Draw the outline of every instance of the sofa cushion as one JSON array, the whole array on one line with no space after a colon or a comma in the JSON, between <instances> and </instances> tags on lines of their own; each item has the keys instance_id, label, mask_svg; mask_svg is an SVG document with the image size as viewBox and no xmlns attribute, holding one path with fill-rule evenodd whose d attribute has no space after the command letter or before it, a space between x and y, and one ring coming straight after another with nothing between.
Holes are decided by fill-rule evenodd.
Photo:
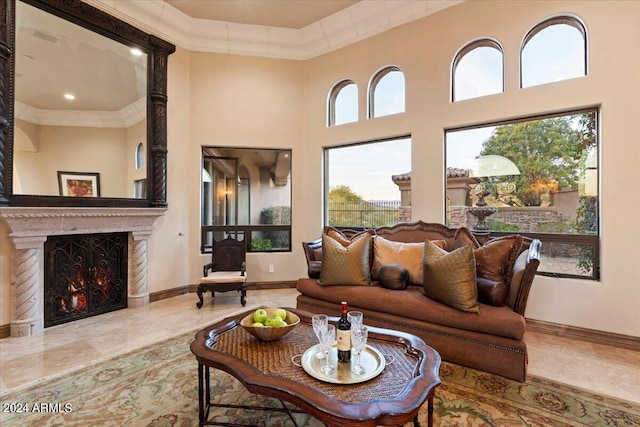
<instances>
[{"instance_id":1,"label":"sofa cushion","mask_svg":"<svg viewBox=\"0 0 640 427\"><path fill-rule=\"evenodd\" d=\"M509 295L509 291L506 285L501 281L495 281L477 276L478 301L487 304L495 306L501 306L506 304Z\"/></svg>"},{"instance_id":2,"label":"sofa cushion","mask_svg":"<svg viewBox=\"0 0 640 427\"><path fill-rule=\"evenodd\" d=\"M522 236L518 235L512 235L495 238L490 240L480 247L474 250L474 254L476 259L476 268L477 276L498 282L502 282L508 289L511 283L514 266L522 245Z\"/></svg>"},{"instance_id":3,"label":"sofa cushion","mask_svg":"<svg viewBox=\"0 0 640 427\"><path fill-rule=\"evenodd\" d=\"M473 234L468 228L464 227L459 227L456 231L454 236L453 249L457 249L464 246L468 245L475 249L481 246Z\"/></svg>"},{"instance_id":4,"label":"sofa cushion","mask_svg":"<svg viewBox=\"0 0 640 427\"><path fill-rule=\"evenodd\" d=\"M369 229L358 232L349 237L347 236L338 229L331 226L326 226L324 235L325 234L331 237L335 240L341 243L345 247L349 245L352 241L359 237L363 235L371 236L375 234L375 232L373 229Z\"/></svg>"},{"instance_id":5,"label":"sofa cushion","mask_svg":"<svg viewBox=\"0 0 640 427\"><path fill-rule=\"evenodd\" d=\"M372 278L377 281L379 274L381 267L387 264L400 264L406 267L409 273L409 284L423 285L423 266L422 266L424 246L424 242L415 243L395 242L377 235L373 237L373 255ZM444 248L445 243L444 240L433 241L438 246Z\"/></svg>"},{"instance_id":6,"label":"sofa cushion","mask_svg":"<svg viewBox=\"0 0 640 427\"><path fill-rule=\"evenodd\" d=\"M467 245L449 252L439 247L427 240L424 246L424 289L426 296L460 310L475 313L479 311L476 280L476 269L474 255L472 247Z\"/></svg>"},{"instance_id":7,"label":"sofa cushion","mask_svg":"<svg viewBox=\"0 0 640 427\"><path fill-rule=\"evenodd\" d=\"M370 279L369 257L370 247L370 235L366 233L353 239L346 245L327 234L322 234L323 258L319 282L323 285L370 285Z\"/></svg>"},{"instance_id":8,"label":"sofa cushion","mask_svg":"<svg viewBox=\"0 0 640 427\"><path fill-rule=\"evenodd\" d=\"M395 263L391 263L382 266L379 271L378 279L381 286L388 289L401 290L405 289L408 283L409 273L408 269L403 265Z\"/></svg>"},{"instance_id":9,"label":"sofa cushion","mask_svg":"<svg viewBox=\"0 0 640 427\"><path fill-rule=\"evenodd\" d=\"M297 283L297 290L306 297L313 298L335 304L337 316L341 301L348 301L350 306L397 316L399 323L404 318L409 318L430 323L469 331L494 335L517 340L522 340L526 327L524 317L507 306L497 307L480 303L480 313L472 313L461 311L426 297L422 287L409 286L404 290L400 291L388 289L373 285L368 287L352 286L335 286L327 287L318 285L317 280L306 278L300 278Z\"/></svg>"}]
</instances>

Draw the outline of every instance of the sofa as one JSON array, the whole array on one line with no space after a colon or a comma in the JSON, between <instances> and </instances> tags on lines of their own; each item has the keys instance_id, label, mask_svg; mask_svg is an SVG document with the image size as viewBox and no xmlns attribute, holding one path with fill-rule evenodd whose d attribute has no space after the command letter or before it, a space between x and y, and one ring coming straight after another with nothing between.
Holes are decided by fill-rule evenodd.
<instances>
[{"instance_id":1,"label":"sofa","mask_svg":"<svg viewBox=\"0 0 640 427\"><path fill-rule=\"evenodd\" d=\"M527 350L524 338L526 326L524 315L530 289L539 264L541 241L514 234L495 238L488 234L476 234L464 227L452 228L439 224L420 221L364 230L340 230L326 226L321 238L303 243L309 277L297 280L297 307L311 312L339 315L340 301L347 301L350 310L363 311L366 324L408 332L418 336L439 352L443 360L496 374L522 382L526 380Z\"/></svg>"}]
</instances>

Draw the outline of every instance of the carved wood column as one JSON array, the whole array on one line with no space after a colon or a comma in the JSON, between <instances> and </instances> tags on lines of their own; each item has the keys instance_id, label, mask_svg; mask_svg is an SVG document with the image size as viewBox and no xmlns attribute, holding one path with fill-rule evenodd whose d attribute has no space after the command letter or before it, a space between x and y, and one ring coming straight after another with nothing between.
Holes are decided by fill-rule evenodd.
<instances>
[{"instance_id":1,"label":"carved wood column","mask_svg":"<svg viewBox=\"0 0 640 427\"><path fill-rule=\"evenodd\" d=\"M136 231L131 233L132 240L129 269L130 275L129 285L128 308L138 308L149 304L149 296L147 284L147 243L152 232L144 232Z\"/></svg>"},{"instance_id":2,"label":"carved wood column","mask_svg":"<svg viewBox=\"0 0 640 427\"><path fill-rule=\"evenodd\" d=\"M12 302L10 332L13 337L32 335L43 330L43 316L40 287L40 267L41 250L47 236L35 236L37 237L17 238L12 239L16 250L12 253L12 265L11 298Z\"/></svg>"}]
</instances>

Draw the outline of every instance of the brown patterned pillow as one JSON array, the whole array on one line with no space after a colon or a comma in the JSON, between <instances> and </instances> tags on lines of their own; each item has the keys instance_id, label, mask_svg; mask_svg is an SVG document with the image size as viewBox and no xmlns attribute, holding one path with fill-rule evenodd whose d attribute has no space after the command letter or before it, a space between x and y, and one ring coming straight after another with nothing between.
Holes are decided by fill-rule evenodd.
<instances>
[{"instance_id":1,"label":"brown patterned pillow","mask_svg":"<svg viewBox=\"0 0 640 427\"><path fill-rule=\"evenodd\" d=\"M324 285L370 285L370 279L369 257L370 247L370 234L364 233L355 238L346 246L326 233L322 235L323 258L320 275L319 284Z\"/></svg>"},{"instance_id":2,"label":"brown patterned pillow","mask_svg":"<svg viewBox=\"0 0 640 427\"><path fill-rule=\"evenodd\" d=\"M427 297L463 311L476 313L480 312L477 297L476 270L472 246L466 245L451 252L444 250L427 240L424 249L424 289Z\"/></svg>"},{"instance_id":3,"label":"brown patterned pillow","mask_svg":"<svg viewBox=\"0 0 640 427\"><path fill-rule=\"evenodd\" d=\"M492 239L473 251L476 259L476 266L477 276L497 282L503 283L508 290L510 285L513 273L513 268L520 251L523 240L521 235L510 235Z\"/></svg>"},{"instance_id":4,"label":"brown patterned pillow","mask_svg":"<svg viewBox=\"0 0 640 427\"><path fill-rule=\"evenodd\" d=\"M468 245L475 249L481 246L473 234L468 228L464 227L459 227L456 231L454 237L453 249L457 249L466 245Z\"/></svg>"}]
</instances>

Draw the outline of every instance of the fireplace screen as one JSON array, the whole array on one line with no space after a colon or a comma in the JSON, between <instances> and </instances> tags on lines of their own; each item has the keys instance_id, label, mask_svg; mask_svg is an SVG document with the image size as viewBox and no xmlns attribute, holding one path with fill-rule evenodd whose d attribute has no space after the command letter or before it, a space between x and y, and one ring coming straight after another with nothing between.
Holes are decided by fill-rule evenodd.
<instances>
[{"instance_id":1,"label":"fireplace screen","mask_svg":"<svg viewBox=\"0 0 640 427\"><path fill-rule=\"evenodd\" d=\"M108 234L50 236L45 243L45 277L44 326L47 327L128 307L127 306L127 272L128 238L127 232Z\"/></svg>"}]
</instances>

